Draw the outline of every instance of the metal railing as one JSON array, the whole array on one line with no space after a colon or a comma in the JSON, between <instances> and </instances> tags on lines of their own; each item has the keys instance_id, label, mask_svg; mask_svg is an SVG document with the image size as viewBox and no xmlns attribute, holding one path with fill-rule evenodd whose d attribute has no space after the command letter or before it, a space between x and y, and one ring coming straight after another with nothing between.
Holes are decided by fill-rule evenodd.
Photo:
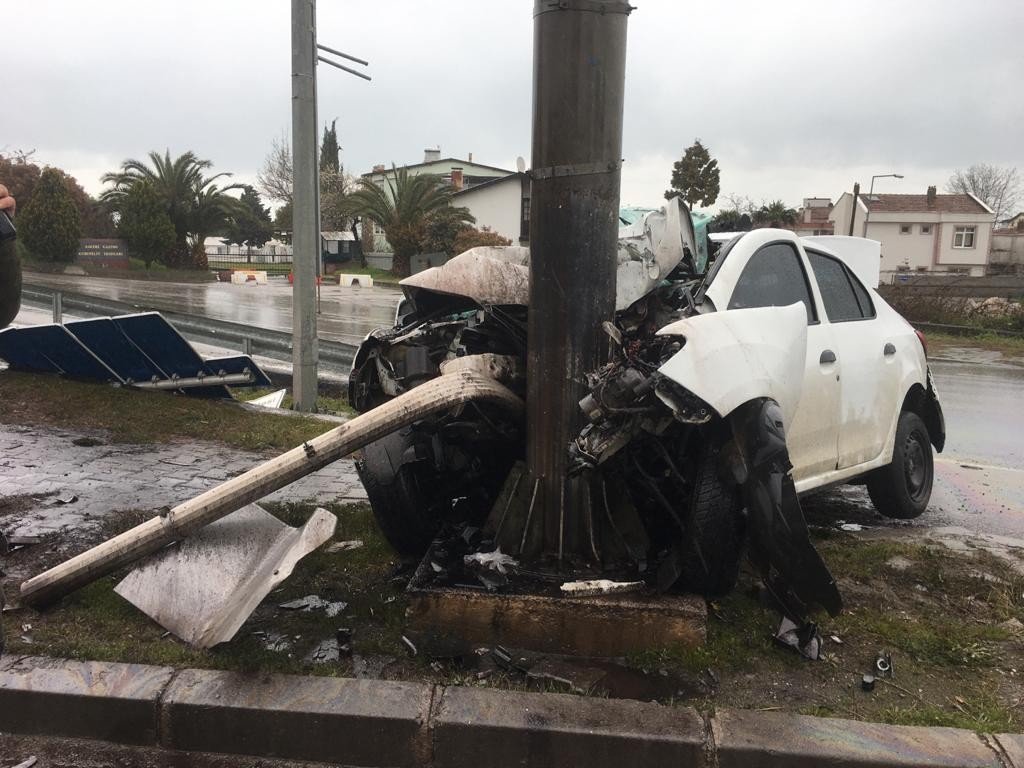
<instances>
[{"instance_id":1,"label":"metal railing","mask_svg":"<svg viewBox=\"0 0 1024 768\"><path fill-rule=\"evenodd\" d=\"M291 361L292 337L290 332L258 327L196 315L186 314L153 307L53 289L42 286L27 284L23 286L22 299L24 303L55 309L55 322L60 322L57 316L58 307L64 312L88 316L108 316L158 310L182 335L189 339L229 349L237 349L247 354L253 354ZM348 343L318 339L320 361L330 368L347 372L351 365L357 346Z\"/></svg>"}]
</instances>

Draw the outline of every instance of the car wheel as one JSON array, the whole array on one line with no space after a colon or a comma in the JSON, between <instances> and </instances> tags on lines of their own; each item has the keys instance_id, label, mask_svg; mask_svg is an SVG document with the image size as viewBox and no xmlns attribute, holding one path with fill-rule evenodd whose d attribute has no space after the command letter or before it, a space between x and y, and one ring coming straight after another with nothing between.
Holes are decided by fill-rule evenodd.
<instances>
[{"instance_id":1,"label":"car wheel","mask_svg":"<svg viewBox=\"0 0 1024 768\"><path fill-rule=\"evenodd\" d=\"M415 557L423 555L439 528L443 519L442 500L436 493L439 484L431 479L434 474L428 462L416 458L417 436L411 427L390 434L363 447L361 458L356 465L358 475L363 484L376 521L387 541L398 554L404 557Z\"/></svg>"},{"instance_id":2,"label":"car wheel","mask_svg":"<svg viewBox=\"0 0 1024 768\"><path fill-rule=\"evenodd\" d=\"M684 590L709 597L721 596L730 592L735 585L743 552L744 525L742 500L737 488L724 482L719 474L717 454L710 454L701 459L695 478L689 520L691 533L683 547L683 570L679 584Z\"/></svg>"},{"instance_id":3,"label":"car wheel","mask_svg":"<svg viewBox=\"0 0 1024 768\"><path fill-rule=\"evenodd\" d=\"M934 467L931 443L927 427L919 415L905 410L900 416L897 427L893 457L890 464L871 473L868 477L867 486L870 497L877 511L886 517L898 519L913 519L924 513L930 498L934 474Z\"/></svg>"}]
</instances>

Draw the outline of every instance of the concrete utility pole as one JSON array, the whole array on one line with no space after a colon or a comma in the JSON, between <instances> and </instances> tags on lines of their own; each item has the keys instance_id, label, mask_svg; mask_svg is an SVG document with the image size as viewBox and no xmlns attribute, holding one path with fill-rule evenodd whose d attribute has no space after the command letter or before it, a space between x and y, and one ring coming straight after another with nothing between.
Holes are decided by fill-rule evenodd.
<instances>
[{"instance_id":1,"label":"concrete utility pole","mask_svg":"<svg viewBox=\"0 0 1024 768\"><path fill-rule=\"evenodd\" d=\"M577 403L586 392L585 376L607 360L610 345L600 325L613 317L616 291L616 261L620 183L627 17L632 7L620 0L535 0L534 65L530 237L531 250L527 409L527 467L534 498L529 517L543 525L542 553L561 559L583 551L582 528L590 498L582 480L567 478L568 446L582 428L583 416Z\"/></svg>"},{"instance_id":2,"label":"concrete utility pole","mask_svg":"<svg viewBox=\"0 0 1024 768\"><path fill-rule=\"evenodd\" d=\"M310 412L315 410L318 384L318 341L316 323L316 275L320 240L318 196L318 157L316 103L316 13L315 0L292 0L292 153L294 173L293 190L293 379L292 392L295 410Z\"/></svg>"}]
</instances>

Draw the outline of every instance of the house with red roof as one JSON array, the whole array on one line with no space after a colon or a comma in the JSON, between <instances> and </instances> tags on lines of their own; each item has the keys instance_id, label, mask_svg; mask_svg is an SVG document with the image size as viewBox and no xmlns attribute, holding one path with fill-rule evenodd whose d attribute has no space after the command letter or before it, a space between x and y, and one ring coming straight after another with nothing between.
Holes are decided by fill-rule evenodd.
<instances>
[{"instance_id":1,"label":"house with red roof","mask_svg":"<svg viewBox=\"0 0 1024 768\"><path fill-rule=\"evenodd\" d=\"M884 194L860 195L855 200L851 193L843 193L833 207L830 218L838 235L850 235L851 221L854 234L881 242L881 275L883 282L902 272L924 272L961 274L980 276L986 274L995 213L978 198L969 194L937 194L936 187L930 186L925 194Z\"/></svg>"}]
</instances>

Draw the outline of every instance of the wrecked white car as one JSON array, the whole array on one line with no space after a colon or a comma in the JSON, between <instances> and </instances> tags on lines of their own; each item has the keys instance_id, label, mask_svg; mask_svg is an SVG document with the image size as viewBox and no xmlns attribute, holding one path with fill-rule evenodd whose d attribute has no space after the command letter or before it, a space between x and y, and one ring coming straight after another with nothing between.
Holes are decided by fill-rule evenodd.
<instances>
[{"instance_id":1,"label":"wrecked white car","mask_svg":"<svg viewBox=\"0 0 1024 768\"><path fill-rule=\"evenodd\" d=\"M928 505L933 477L932 447L941 451L945 439L943 415L927 366L924 339L877 294L879 243L858 238L832 237L801 238L787 230L761 229L739 235L717 249L678 200L620 233L616 316L604 325L615 350L611 363L589 376L590 393L579 403L589 422L569 449L576 471L599 474L612 538L622 539L604 565L626 579L639 577L661 590L681 589L714 596L731 590L745 549L786 615L800 619L811 602L836 613L842 606L834 581L808 540L797 495L843 482L865 481L878 512L896 518L916 518ZM472 357L521 395L524 391L529 252L525 248L476 248L402 282L405 295L395 327L371 333L358 351L350 379L350 402L361 412L439 375L447 361ZM366 447L358 468L382 531L401 554L421 555L444 523L481 525L493 508L512 466L523 454L522 426L500 411L471 406L396 432Z\"/></svg>"}]
</instances>

